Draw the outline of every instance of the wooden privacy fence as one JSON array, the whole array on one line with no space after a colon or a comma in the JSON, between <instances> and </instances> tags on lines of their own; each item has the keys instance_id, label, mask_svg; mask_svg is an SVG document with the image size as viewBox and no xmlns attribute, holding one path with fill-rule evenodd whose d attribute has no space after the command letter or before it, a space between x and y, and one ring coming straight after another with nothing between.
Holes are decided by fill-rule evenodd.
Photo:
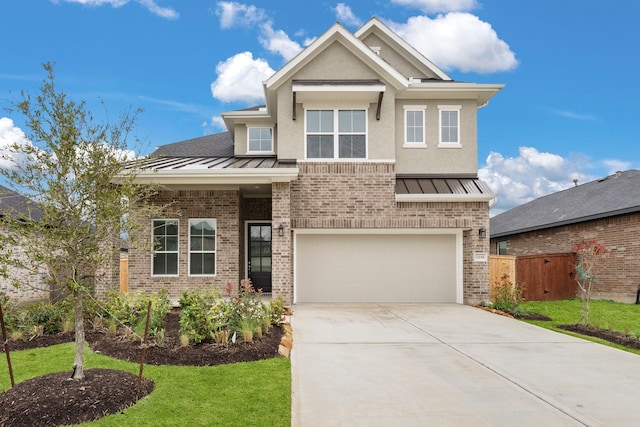
<instances>
[{"instance_id":1,"label":"wooden privacy fence","mask_svg":"<svg viewBox=\"0 0 640 427\"><path fill-rule=\"evenodd\" d=\"M128 288L128 259L121 258L120 260L119 269L120 292L127 292Z\"/></svg>"},{"instance_id":2,"label":"wooden privacy fence","mask_svg":"<svg viewBox=\"0 0 640 427\"><path fill-rule=\"evenodd\" d=\"M500 282L500 277L505 273L509 275L511 280L524 288L523 296L526 301L558 300L575 297L577 292L577 285L575 279L575 269L576 257L575 253L562 253L560 254L548 254L524 256L503 256L491 255L490 260L490 286Z\"/></svg>"}]
</instances>

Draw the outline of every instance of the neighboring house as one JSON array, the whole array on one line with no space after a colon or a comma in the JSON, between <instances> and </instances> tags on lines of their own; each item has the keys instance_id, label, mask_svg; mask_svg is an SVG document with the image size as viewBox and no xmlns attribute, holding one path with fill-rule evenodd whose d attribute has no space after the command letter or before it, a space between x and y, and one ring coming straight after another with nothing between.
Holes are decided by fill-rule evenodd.
<instances>
[{"instance_id":1,"label":"neighboring house","mask_svg":"<svg viewBox=\"0 0 640 427\"><path fill-rule=\"evenodd\" d=\"M264 83L266 105L222 114L228 132L161 146L137 180L161 185L156 203L171 203L163 216L149 219L148 239L153 238L154 251L144 244L129 248L129 289L150 291L165 288L175 300L184 290L213 284L221 290L247 276L259 288L288 302L431 302L477 303L488 299L489 208L496 195L477 177L477 113L504 85L456 82L375 18L352 34L337 22Z\"/></svg>"},{"instance_id":2,"label":"neighboring house","mask_svg":"<svg viewBox=\"0 0 640 427\"><path fill-rule=\"evenodd\" d=\"M27 304L48 299L50 296L49 287L43 279L47 277L45 268L39 270L23 269L12 266L8 266L8 278L0 277L0 291L15 299L21 304ZM26 220L32 219L39 220L41 213L37 205L27 198L1 185L0 186L0 218L9 214L23 218ZM20 245L13 245L6 249L11 251L13 257L26 262L28 258ZM5 233L6 232L0 224L0 232ZM18 287L14 287L14 283L19 283Z\"/></svg>"},{"instance_id":3,"label":"neighboring house","mask_svg":"<svg viewBox=\"0 0 640 427\"><path fill-rule=\"evenodd\" d=\"M609 258L601 268L595 286L595 297L628 302L634 302L640 280L640 170L629 170L542 197L491 218L491 253L516 256L551 253L568 253L583 239L596 239L610 250Z\"/></svg>"}]
</instances>

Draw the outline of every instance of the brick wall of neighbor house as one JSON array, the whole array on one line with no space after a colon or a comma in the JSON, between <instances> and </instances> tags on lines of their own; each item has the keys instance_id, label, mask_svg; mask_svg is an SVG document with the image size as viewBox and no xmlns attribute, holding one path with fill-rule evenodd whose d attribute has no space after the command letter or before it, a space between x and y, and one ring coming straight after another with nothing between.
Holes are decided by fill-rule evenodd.
<instances>
[{"instance_id":1,"label":"brick wall of neighbor house","mask_svg":"<svg viewBox=\"0 0 640 427\"><path fill-rule=\"evenodd\" d=\"M595 287L594 298L609 299L626 302L635 302L636 294L640 280L640 213L635 213L559 227L519 234L509 237L507 241L507 255L529 255L547 253L560 253L571 252L573 246L583 239L596 239L610 250L609 259L602 265Z\"/></svg>"},{"instance_id":2,"label":"brick wall of neighbor house","mask_svg":"<svg viewBox=\"0 0 640 427\"><path fill-rule=\"evenodd\" d=\"M50 294L48 285L44 283L43 277L47 275L45 267L35 272L31 269L21 269L10 265L7 269L9 278L0 277L0 291L6 294L11 298L16 300L21 305L26 305L49 299ZM19 246L12 247L13 256L27 263L27 257L23 249ZM17 289L13 284L13 280L17 280L20 285Z\"/></svg>"},{"instance_id":3,"label":"brick wall of neighbor house","mask_svg":"<svg viewBox=\"0 0 640 427\"><path fill-rule=\"evenodd\" d=\"M464 229L463 238L464 302L470 304L488 301L488 264L489 238L479 239L477 230L482 227L489 228L489 203L466 202L424 203L396 203L395 198L395 172L393 163L377 162L342 163L320 162L301 163L297 164L300 170L299 178L291 183L291 227L296 228L327 228L332 229L353 228L441 228ZM474 262L474 253L486 254L486 261Z\"/></svg>"},{"instance_id":4,"label":"brick wall of neighbor house","mask_svg":"<svg viewBox=\"0 0 640 427\"><path fill-rule=\"evenodd\" d=\"M239 260L240 235L239 192L234 190L221 191L193 190L167 191L159 192L153 202L162 205L171 204L166 210L164 218L177 218L179 222L179 277L152 277L151 272L151 218L146 223L142 241L135 247L129 247L129 291L141 290L147 292L158 291L164 287L173 301L179 299L183 291L214 286L224 293L228 281L234 284L240 281ZM216 276L188 276L188 222L189 218L215 218L217 227L216 242Z\"/></svg>"}]
</instances>

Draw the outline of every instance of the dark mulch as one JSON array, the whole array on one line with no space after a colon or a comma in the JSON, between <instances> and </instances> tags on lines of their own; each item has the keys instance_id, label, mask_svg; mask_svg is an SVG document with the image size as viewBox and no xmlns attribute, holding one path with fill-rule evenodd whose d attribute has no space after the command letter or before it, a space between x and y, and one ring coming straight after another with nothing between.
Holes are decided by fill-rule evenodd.
<instances>
[{"instance_id":1,"label":"dark mulch","mask_svg":"<svg viewBox=\"0 0 640 427\"><path fill-rule=\"evenodd\" d=\"M559 325L558 328L577 333L602 339L616 344L635 349L640 349L640 340L636 338L623 333L584 325Z\"/></svg>"},{"instance_id":2,"label":"dark mulch","mask_svg":"<svg viewBox=\"0 0 640 427\"><path fill-rule=\"evenodd\" d=\"M153 381L144 379L141 394L136 391L137 376L123 371L100 369L85 370L85 379L80 381L70 380L71 371L46 375L27 380L0 394L0 426L7 427L30 426L54 426L74 424L97 419L108 414L116 413L134 404L154 389ZM165 318L165 338L161 345L147 347L145 363L156 365L210 366L239 362L253 361L276 357L283 332L281 327L274 327L261 338L249 343L239 341L235 344L222 345L209 342L181 348L179 336L179 311L173 311ZM97 332L86 331L86 339L94 352L133 362L140 362L141 343ZM10 351L21 350L75 341L73 333L35 337L31 340L9 341Z\"/></svg>"},{"instance_id":3,"label":"dark mulch","mask_svg":"<svg viewBox=\"0 0 640 427\"><path fill-rule=\"evenodd\" d=\"M139 399L151 393L154 388L154 381L143 378L139 395L137 392L138 376L127 372L107 369L88 369L83 380L71 380L69 372L54 373L27 380L0 394L0 425L10 427L55 426L74 424L96 420L108 414L117 413L132 405Z\"/></svg>"}]
</instances>

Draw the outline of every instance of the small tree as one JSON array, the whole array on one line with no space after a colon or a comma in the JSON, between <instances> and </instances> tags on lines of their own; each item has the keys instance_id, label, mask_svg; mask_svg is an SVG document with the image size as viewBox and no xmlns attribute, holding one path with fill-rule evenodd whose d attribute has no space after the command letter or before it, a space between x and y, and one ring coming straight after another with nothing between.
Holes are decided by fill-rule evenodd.
<instances>
[{"instance_id":1,"label":"small tree","mask_svg":"<svg viewBox=\"0 0 640 427\"><path fill-rule=\"evenodd\" d=\"M581 308L581 317L578 323L581 323L585 325L589 325L589 313L592 290L598 270L601 264L608 258L609 252L607 248L596 240L593 239L589 240L583 240L574 246L573 250L577 256L577 263L576 267L577 273L576 281L580 290Z\"/></svg>"},{"instance_id":2,"label":"small tree","mask_svg":"<svg viewBox=\"0 0 640 427\"><path fill-rule=\"evenodd\" d=\"M146 201L154 191L152 187L135 185L136 167L132 166L129 136L139 111L123 114L116 123L97 123L83 101L76 103L55 88L53 65L48 63L43 65L47 75L35 97L22 91L22 100L11 104L7 111L25 115L29 141L15 141L5 159L12 162L11 166L0 168L0 172L14 190L36 202L39 209L38 217L28 217L6 213L1 220L8 232L1 237L5 242L2 262L24 268L47 266L51 280L72 295L74 303L75 340L76 346L73 379L83 379L84 345L83 294L93 291L96 274L112 263L120 246L119 235L140 225L140 215L149 215L151 209ZM10 245L21 245L29 260L28 264L11 256ZM114 185L114 179L126 166L129 172Z\"/></svg>"}]
</instances>

